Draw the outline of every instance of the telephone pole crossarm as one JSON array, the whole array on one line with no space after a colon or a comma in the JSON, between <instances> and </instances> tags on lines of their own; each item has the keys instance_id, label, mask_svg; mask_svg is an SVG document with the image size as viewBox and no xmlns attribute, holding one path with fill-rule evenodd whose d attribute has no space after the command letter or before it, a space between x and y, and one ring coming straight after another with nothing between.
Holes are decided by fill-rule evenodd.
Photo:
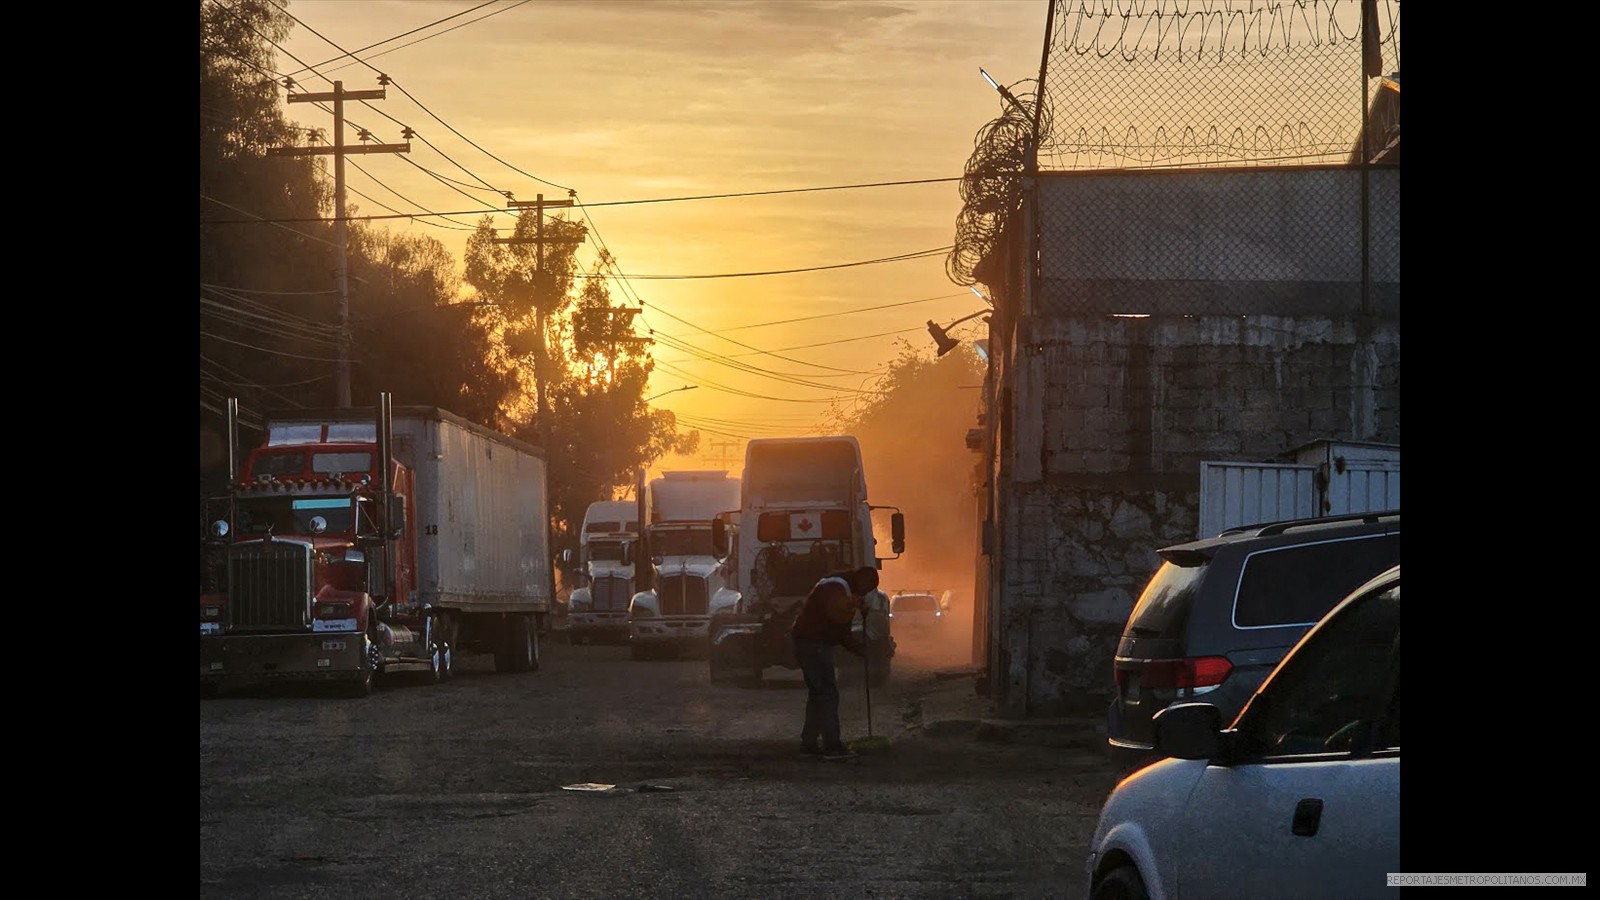
<instances>
[{"instance_id":1,"label":"telephone pole crossarm","mask_svg":"<svg viewBox=\"0 0 1600 900\"><path fill-rule=\"evenodd\" d=\"M331 92L291 93L287 95L287 102L324 102L329 101L352 100L386 99L385 89L378 89L354 91L343 91L341 87Z\"/></svg>"},{"instance_id":2,"label":"telephone pole crossarm","mask_svg":"<svg viewBox=\"0 0 1600 900\"><path fill-rule=\"evenodd\" d=\"M576 237L531 237L491 238L492 243L499 244L531 244L554 245L571 245L582 244L586 239L582 236Z\"/></svg>"},{"instance_id":3,"label":"telephone pole crossarm","mask_svg":"<svg viewBox=\"0 0 1600 900\"><path fill-rule=\"evenodd\" d=\"M392 152L409 153L411 147L409 143L402 144L371 144L349 145L341 147L329 146L267 148L266 155L281 156L300 156L319 155L387 153Z\"/></svg>"}]
</instances>

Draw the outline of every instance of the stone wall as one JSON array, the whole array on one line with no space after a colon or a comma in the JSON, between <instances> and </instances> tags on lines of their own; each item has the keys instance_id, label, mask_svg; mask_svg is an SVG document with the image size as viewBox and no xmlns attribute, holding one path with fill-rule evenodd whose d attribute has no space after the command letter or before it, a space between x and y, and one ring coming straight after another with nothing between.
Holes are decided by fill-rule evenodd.
<instances>
[{"instance_id":1,"label":"stone wall","mask_svg":"<svg viewBox=\"0 0 1600 900\"><path fill-rule=\"evenodd\" d=\"M1047 716L1102 712L1112 690L1111 656L1132 605L1159 561L1155 549L1195 538L1198 519L1200 462L1210 460L1261 461L1321 438L1399 444L1399 329L1397 320L1357 321L1312 317L1217 317L1119 318L1087 317L1027 319L1020 323L1013 373L1016 394L1009 474L1000 487L1001 565L990 671L1003 680L996 702L1002 713Z\"/></svg>"}]
</instances>

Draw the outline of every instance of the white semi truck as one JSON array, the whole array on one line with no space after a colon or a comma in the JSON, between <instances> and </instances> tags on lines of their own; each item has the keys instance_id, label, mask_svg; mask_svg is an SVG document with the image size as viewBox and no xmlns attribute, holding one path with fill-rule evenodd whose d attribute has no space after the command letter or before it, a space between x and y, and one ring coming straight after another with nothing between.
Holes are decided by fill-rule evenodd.
<instances>
[{"instance_id":1,"label":"white semi truck","mask_svg":"<svg viewBox=\"0 0 1600 900\"><path fill-rule=\"evenodd\" d=\"M735 608L714 614L710 626L709 668L712 681L758 683L766 667L798 668L788 633L802 602L818 580L831 572L864 566L882 567L874 534L872 510L895 508L869 504L859 444L853 435L755 439L748 441L738 512L713 520L713 538L719 557L732 560L740 598ZM873 683L887 681L896 644L890 632L887 595L877 589L867 597L868 613L853 626L867 647L867 666ZM896 509L890 518L894 559L904 551L904 517Z\"/></svg>"},{"instance_id":2,"label":"white semi truck","mask_svg":"<svg viewBox=\"0 0 1600 900\"><path fill-rule=\"evenodd\" d=\"M634 593L634 568L631 556L639 535L637 504L631 501L596 501L587 507L579 540L579 585L569 596L567 630L568 643L583 644L598 641L622 642L627 638L627 617L629 601Z\"/></svg>"},{"instance_id":3,"label":"white semi truck","mask_svg":"<svg viewBox=\"0 0 1600 900\"><path fill-rule=\"evenodd\" d=\"M720 514L736 511L740 501L740 481L721 470L668 471L648 483L642 493L643 546L641 552L650 561L651 586L632 596L628 618L632 659L643 660L666 654L678 655L687 650L703 652L707 646L709 621L714 613L735 607L740 593L729 585L734 577L734 561L717 559L712 542L712 520Z\"/></svg>"}]
</instances>

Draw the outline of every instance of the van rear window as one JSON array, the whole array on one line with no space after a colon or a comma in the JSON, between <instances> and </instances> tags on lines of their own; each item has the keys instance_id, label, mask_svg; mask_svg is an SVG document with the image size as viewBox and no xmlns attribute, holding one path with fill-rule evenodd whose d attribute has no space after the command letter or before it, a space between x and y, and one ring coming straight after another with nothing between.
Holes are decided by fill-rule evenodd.
<instances>
[{"instance_id":1,"label":"van rear window","mask_svg":"<svg viewBox=\"0 0 1600 900\"><path fill-rule=\"evenodd\" d=\"M1315 624L1330 609L1357 587L1400 561L1400 541L1398 533L1357 537L1257 551L1246 560L1234 608L1234 624L1241 628Z\"/></svg>"},{"instance_id":2,"label":"van rear window","mask_svg":"<svg viewBox=\"0 0 1600 900\"><path fill-rule=\"evenodd\" d=\"M1181 566L1171 562L1164 562L1148 583L1135 605L1127 623L1127 633L1131 636L1161 637L1176 634L1186 623L1189 610L1208 569L1207 565Z\"/></svg>"}]
</instances>

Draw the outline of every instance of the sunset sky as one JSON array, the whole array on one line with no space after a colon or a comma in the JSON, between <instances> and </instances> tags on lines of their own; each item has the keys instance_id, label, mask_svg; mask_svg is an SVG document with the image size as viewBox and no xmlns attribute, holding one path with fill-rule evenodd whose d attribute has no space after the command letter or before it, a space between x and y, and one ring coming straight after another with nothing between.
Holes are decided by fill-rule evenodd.
<instances>
[{"instance_id":1,"label":"sunset sky","mask_svg":"<svg viewBox=\"0 0 1600 900\"><path fill-rule=\"evenodd\" d=\"M363 215L448 211L459 216L381 220L386 227L434 236L461 262L467 236L482 214L506 207L483 183L522 199L565 199L574 188L592 232L578 259L585 270L604 246L629 278L611 284L613 301L645 306L638 330L658 336L650 394L699 385L655 400L711 441L809 431L832 397L850 398L896 355L896 337L932 353L925 321L945 323L983 308L983 301L944 274L960 202L957 183L980 127L1000 114L1004 101L979 73L980 66L1006 86L1038 74L1048 0L493 0L291 0L286 9L300 22L278 56L278 71L294 73L300 91L376 89L380 71L391 79L386 99L346 104L348 142L362 126L380 143L403 143L402 125L415 130L410 153L351 156L347 161L348 200ZM683 198L937 179L934 183L663 202ZM331 132L332 118L310 104L284 105L290 120ZM839 266L937 250L906 261ZM959 337L981 336L975 319L954 330ZM744 275L828 266L841 267L803 273ZM509 233L514 216L500 211L496 222Z\"/></svg>"}]
</instances>

